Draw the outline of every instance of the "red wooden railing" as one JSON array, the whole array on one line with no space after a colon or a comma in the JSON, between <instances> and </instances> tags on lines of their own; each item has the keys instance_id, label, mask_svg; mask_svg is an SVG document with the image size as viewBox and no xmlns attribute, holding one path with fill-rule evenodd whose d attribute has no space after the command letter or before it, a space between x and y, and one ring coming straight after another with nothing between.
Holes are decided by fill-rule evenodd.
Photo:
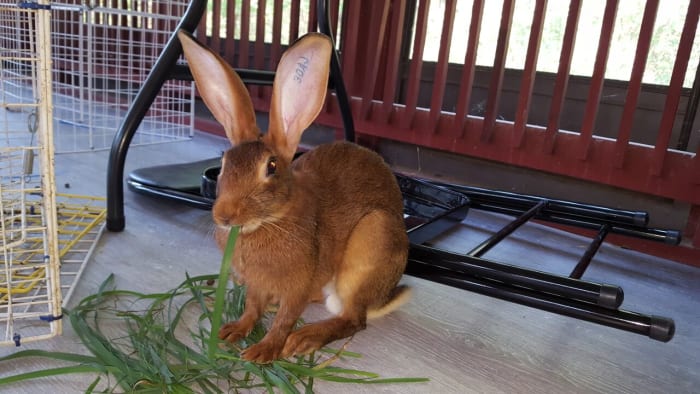
<instances>
[{"instance_id":1,"label":"red wooden railing","mask_svg":"<svg viewBox=\"0 0 700 394\"><path fill-rule=\"evenodd\" d=\"M435 44L426 42L429 0L346 0L341 8L338 0L332 0L334 24L342 20L342 31L338 39L344 76L351 95L357 134L388 139L576 178L685 202L692 205L686 233L700 247L700 160L696 147L692 152L672 150L671 134L684 90L683 83L694 43L700 12L700 0L689 0L685 20L654 146L642 145L631 139L659 1L650 0L646 2L637 43L636 53L619 124L608 126L617 130L615 139L598 137L594 130L605 83L605 69L609 56L614 25L619 5L617 0L608 0L603 13L597 52L590 60L594 63L582 123L577 132L562 131L560 127L570 74L570 67L578 24L587 23L580 20L581 0L571 0L546 124L536 125L528 123L537 71L536 66L547 5L547 0L537 0L532 15L527 15L532 21L515 113L511 122L498 119L515 0L504 0L500 21L483 20L484 0L473 0L470 21L455 21L456 0L444 0L440 46L433 76L425 76L424 47ZM199 37L207 36L208 44L219 51L232 65L239 67L273 69L288 41L281 41L283 17L290 19L288 36L292 40L315 26L315 7L302 7L309 1L291 0L291 11L285 11L281 1L214 0L213 19L201 23ZM486 23L500 24L484 115L469 115L474 83L478 45L482 26ZM444 110L448 69L459 69L459 90L451 113ZM458 65L448 63L452 34L468 35L468 41L463 63ZM318 121L334 127L341 125L337 108L331 99ZM270 89L252 88L256 109L268 110ZM272 42L264 43L265 7L271 7ZM419 105L419 97L429 79L431 92L428 106ZM241 35L235 39L215 33L220 31L233 32L237 25ZM300 11L308 8L308 25L300 26ZM415 13L414 35L408 35L406 27ZM253 19L256 23L255 39L251 39ZM412 48L412 58L406 56L406 48Z\"/></svg>"}]
</instances>

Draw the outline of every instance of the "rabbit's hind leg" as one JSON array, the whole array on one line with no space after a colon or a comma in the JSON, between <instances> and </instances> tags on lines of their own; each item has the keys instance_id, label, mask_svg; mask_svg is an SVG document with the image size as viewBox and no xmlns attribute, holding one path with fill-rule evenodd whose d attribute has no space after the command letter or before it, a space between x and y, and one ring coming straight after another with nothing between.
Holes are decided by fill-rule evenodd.
<instances>
[{"instance_id":1,"label":"rabbit's hind leg","mask_svg":"<svg viewBox=\"0 0 700 394\"><path fill-rule=\"evenodd\" d=\"M291 334L287 339L283 353L284 357L310 353L333 341L350 336L365 328L368 310L379 308L389 301L405 267L408 243L403 222L383 211L377 210L364 216L353 229L343 254L342 263L336 274L333 296L338 298L340 304L336 310L337 316L326 320L305 325Z\"/></svg>"}]
</instances>

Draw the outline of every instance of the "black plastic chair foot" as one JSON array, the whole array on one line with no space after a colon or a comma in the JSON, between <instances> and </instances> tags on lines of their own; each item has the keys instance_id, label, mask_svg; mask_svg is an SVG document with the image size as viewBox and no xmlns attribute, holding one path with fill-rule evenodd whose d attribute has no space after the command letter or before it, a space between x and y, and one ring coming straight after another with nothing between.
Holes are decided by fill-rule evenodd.
<instances>
[{"instance_id":1,"label":"black plastic chair foot","mask_svg":"<svg viewBox=\"0 0 700 394\"><path fill-rule=\"evenodd\" d=\"M106 220L106 227L108 231L113 232L120 232L124 230L125 226L125 219L124 217L114 218L109 218L109 216Z\"/></svg>"}]
</instances>

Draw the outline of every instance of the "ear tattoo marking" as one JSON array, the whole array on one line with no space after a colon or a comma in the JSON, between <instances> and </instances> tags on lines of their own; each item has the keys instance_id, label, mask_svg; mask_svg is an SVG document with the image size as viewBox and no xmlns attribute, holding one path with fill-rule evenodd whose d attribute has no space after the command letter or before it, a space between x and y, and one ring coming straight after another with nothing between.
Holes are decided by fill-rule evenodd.
<instances>
[{"instance_id":1,"label":"ear tattoo marking","mask_svg":"<svg viewBox=\"0 0 700 394\"><path fill-rule=\"evenodd\" d=\"M305 74L308 68L309 60L306 56L302 56L298 58L297 62L297 66L295 70L294 79L298 84L301 84Z\"/></svg>"}]
</instances>

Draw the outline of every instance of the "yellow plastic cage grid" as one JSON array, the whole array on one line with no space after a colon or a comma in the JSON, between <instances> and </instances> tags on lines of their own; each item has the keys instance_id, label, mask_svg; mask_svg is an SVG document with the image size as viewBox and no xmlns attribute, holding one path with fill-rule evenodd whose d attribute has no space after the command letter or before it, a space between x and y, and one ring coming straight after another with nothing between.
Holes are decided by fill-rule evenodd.
<instances>
[{"instance_id":1,"label":"yellow plastic cage grid","mask_svg":"<svg viewBox=\"0 0 700 394\"><path fill-rule=\"evenodd\" d=\"M63 303L67 303L80 276L104 228L104 220L106 213L104 206L104 198L57 193L57 230L59 250L59 272ZM3 260L6 269L0 273L0 311L11 299L15 302L43 292L44 280L47 275L44 250L44 237L42 229L41 201L26 201L25 228L34 230L29 230L19 250L10 261Z\"/></svg>"}]
</instances>

